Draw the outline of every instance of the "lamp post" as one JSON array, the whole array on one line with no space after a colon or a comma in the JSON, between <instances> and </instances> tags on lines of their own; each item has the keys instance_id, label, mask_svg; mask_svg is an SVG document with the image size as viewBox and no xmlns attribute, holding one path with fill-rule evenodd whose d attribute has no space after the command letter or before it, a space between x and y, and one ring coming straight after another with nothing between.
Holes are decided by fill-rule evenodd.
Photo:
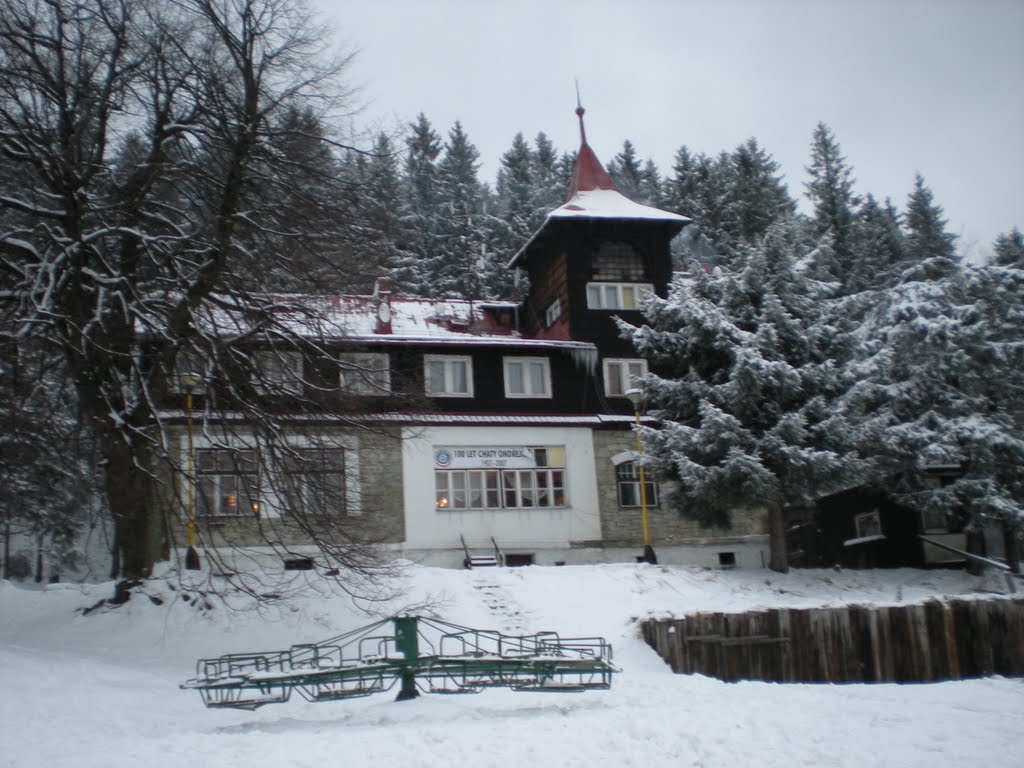
<instances>
[{"instance_id":1,"label":"lamp post","mask_svg":"<svg viewBox=\"0 0 1024 768\"><path fill-rule=\"evenodd\" d=\"M187 504L187 549L185 559L185 569L190 570L201 570L200 557L195 547L196 541L195 506L195 475L192 416L193 394L194 390L201 381L201 377L193 373L187 373L180 376L180 383L186 394L185 404L187 425L187 471L188 481Z\"/></svg>"},{"instance_id":2,"label":"lamp post","mask_svg":"<svg viewBox=\"0 0 1024 768\"><path fill-rule=\"evenodd\" d=\"M657 559L650 538L647 501L646 476L643 464L643 449L638 428L636 435L636 445L641 511L642 537L644 549L643 554L637 561L657 564ZM644 401L644 396L640 389L633 388L624 393L633 405L637 428L641 426L641 411Z\"/></svg>"}]
</instances>

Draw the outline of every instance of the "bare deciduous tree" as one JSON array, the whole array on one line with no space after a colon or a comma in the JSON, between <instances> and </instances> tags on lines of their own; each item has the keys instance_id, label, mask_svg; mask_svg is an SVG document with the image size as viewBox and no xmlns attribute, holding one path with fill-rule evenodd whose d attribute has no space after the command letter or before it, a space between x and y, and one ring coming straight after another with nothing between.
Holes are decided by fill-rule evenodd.
<instances>
[{"instance_id":1,"label":"bare deciduous tree","mask_svg":"<svg viewBox=\"0 0 1024 768\"><path fill-rule=\"evenodd\" d=\"M283 304L269 294L310 269L296 256L317 251L338 270L320 269L335 289L344 286L346 217L330 207L337 198L330 156L339 146L327 132L348 95L341 80L348 59L327 55L324 34L299 0L12 0L0 12L0 155L7 170L0 179L0 306L5 336L21 343L33 339L61 357L76 394L82 425L95 438L105 470L105 491L116 533L115 571L125 585L148 575L167 547L168 521L153 513L161 461L178 468L159 409L179 356L191 352L218 366L225 383L222 403L205 402L204 409L227 408L253 421L252 434L280 435L280 419L260 404L262 392L228 382L230 370L246 382L259 373L244 350L260 347L328 354L298 315L311 321L314 309ZM207 321L219 311L245 318L245 326L227 334ZM334 553L354 566L369 562L355 545Z\"/></svg>"}]
</instances>

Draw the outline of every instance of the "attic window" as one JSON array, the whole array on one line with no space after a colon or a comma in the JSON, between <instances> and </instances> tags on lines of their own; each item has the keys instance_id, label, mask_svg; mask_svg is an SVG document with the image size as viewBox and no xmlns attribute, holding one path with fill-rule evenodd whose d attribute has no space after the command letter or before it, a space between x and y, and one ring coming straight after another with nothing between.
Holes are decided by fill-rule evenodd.
<instances>
[{"instance_id":1,"label":"attic window","mask_svg":"<svg viewBox=\"0 0 1024 768\"><path fill-rule=\"evenodd\" d=\"M643 261L640 254L629 244L622 242L605 242L600 245L593 259L594 280L607 281L642 281L646 277Z\"/></svg>"}]
</instances>

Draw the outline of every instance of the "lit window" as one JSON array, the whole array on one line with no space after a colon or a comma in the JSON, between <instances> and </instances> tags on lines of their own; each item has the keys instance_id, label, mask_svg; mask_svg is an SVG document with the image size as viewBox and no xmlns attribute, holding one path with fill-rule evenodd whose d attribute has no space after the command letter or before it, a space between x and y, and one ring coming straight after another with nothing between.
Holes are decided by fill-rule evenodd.
<instances>
[{"instance_id":1,"label":"lit window","mask_svg":"<svg viewBox=\"0 0 1024 768\"><path fill-rule=\"evenodd\" d=\"M303 356L301 352L290 350L288 351L258 351L253 356L253 365L254 385L260 394L298 394L302 393Z\"/></svg>"},{"instance_id":2,"label":"lit window","mask_svg":"<svg viewBox=\"0 0 1024 768\"><path fill-rule=\"evenodd\" d=\"M349 394L376 395L389 393L391 389L389 356L385 353L343 353L339 356L340 368L340 385L341 391Z\"/></svg>"},{"instance_id":3,"label":"lit window","mask_svg":"<svg viewBox=\"0 0 1024 768\"><path fill-rule=\"evenodd\" d=\"M561 307L560 300L556 298L547 308L545 311L545 317L544 319L545 327L549 327L555 324L561 316Z\"/></svg>"},{"instance_id":4,"label":"lit window","mask_svg":"<svg viewBox=\"0 0 1024 768\"><path fill-rule=\"evenodd\" d=\"M638 507L642 506L641 502L639 468L635 461L627 461L617 465L616 472L619 507ZM645 472L646 503L650 507L658 507L658 484L650 479Z\"/></svg>"},{"instance_id":5,"label":"lit window","mask_svg":"<svg viewBox=\"0 0 1024 768\"><path fill-rule=\"evenodd\" d=\"M653 292L653 286L648 283L615 283L593 282L587 284L587 304L589 309L610 310L637 310L642 299L647 293Z\"/></svg>"},{"instance_id":6,"label":"lit window","mask_svg":"<svg viewBox=\"0 0 1024 768\"><path fill-rule=\"evenodd\" d=\"M196 449L197 512L202 516L217 517L259 516L258 465L256 451L249 449L217 449Z\"/></svg>"},{"instance_id":7,"label":"lit window","mask_svg":"<svg viewBox=\"0 0 1024 768\"><path fill-rule=\"evenodd\" d=\"M505 357L504 365L505 395L510 398L551 398L551 389L549 360L545 358Z\"/></svg>"},{"instance_id":8,"label":"lit window","mask_svg":"<svg viewBox=\"0 0 1024 768\"><path fill-rule=\"evenodd\" d=\"M318 448L293 449L292 455L283 456L280 461L282 489L286 513L297 516L334 516L346 514L344 450L337 448Z\"/></svg>"},{"instance_id":9,"label":"lit window","mask_svg":"<svg viewBox=\"0 0 1024 768\"><path fill-rule=\"evenodd\" d=\"M472 362L471 357L453 356L444 356L426 355L425 360L425 387L427 395L435 397L473 397Z\"/></svg>"},{"instance_id":10,"label":"lit window","mask_svg":"<svg viewBox=\"0 0 1024 768\"><path fill-rule=\"evenodd\" d=\"M642 359L607 359L603 361L605 388L605 396L625 396L630 389L638 388L640 379L648 373L647 361Z\"/></svg>"}]
</instances>

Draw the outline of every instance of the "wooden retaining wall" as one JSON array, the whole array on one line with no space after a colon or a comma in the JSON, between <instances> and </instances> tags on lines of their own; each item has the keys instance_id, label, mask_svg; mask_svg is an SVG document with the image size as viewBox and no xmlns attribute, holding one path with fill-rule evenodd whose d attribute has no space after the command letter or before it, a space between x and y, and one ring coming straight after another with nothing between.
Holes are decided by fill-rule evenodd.
<instances>
[{"instance_id":1,"label":"wooden retaining wall","mask_svg":"<svg viewBox=\"0 0 1024 768\"><path fill-rule=\"evenodd\" d=\"M932 601L920 604L888 607L851 606L815 609L777 609L740 614L702 613L675 620L648 620L642 624L643 637L677 673L697 673L725 680L756 680L786 682L924 682L996 675L1024 677L1024 598Z\"/></svg>"}]
</instances>

